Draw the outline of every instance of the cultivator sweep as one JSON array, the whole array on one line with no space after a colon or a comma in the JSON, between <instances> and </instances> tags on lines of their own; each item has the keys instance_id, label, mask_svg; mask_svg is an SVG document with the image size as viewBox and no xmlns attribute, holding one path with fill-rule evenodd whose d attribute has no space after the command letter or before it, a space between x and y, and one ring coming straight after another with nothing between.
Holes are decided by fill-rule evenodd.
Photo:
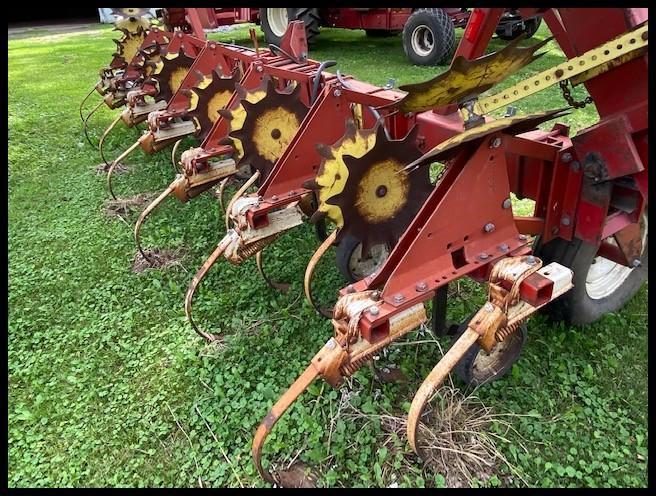
<instances>
[{"instance_id":1,"label":"cultivator sweep","mask_svg":"<svg viewBox=\"0 0 656 496\"><path fill-rule=\"evenodd\" d=\"M301 22L292 22L280 47L253 50L217 42L193 43L192 53L172 40L137 93L169 98L140 111L150 126L140 139L112 163L112 168L138 145L151 154L175 142L172 158L178 173L172 183L140 214L133 236L141 254L140 229L147 216L172 193L183 203L218 184L221 197L228 180L240 171L251 175L225 206L226 234L190 282L185 298L185 314L195 331L210 342L218 336L199 328L192 317L192 301L197 287L218 259L240 264L255 255L259 271L270 286L279 287L263 271L262 251L281 235L308 220L315 225L322 242L307 265L303 286L308 303L332 322L334 333L300 376L273 406L255 433L252 452L258 472L269 482L280 482L261 462L263 444L277 421L318 376L336 388L381 350L428 320L424 303L434 298L434 321L444 321L446 306L437 304L449 283L465 276L487 285L488 300L467 323L417 391L408 415L407 434L412 449L421 456L422 446L417 433L424 407L454 367L466 382L477 385L497 379L507 371L521 352L523 323L538 310L560 307L560 314L574 323L588 323L625 304L647 274L647 70L648 26L646 9L531 9L519 9L526 18L541 13L567 60L494 93L495 86L544 55L551 38L527 46L522 35L498 52L482 55L504 9L475 9L450 69L426 82L401 86L400 91L379 87L324 70L336 63L309 60ZM313 269L333 244L349 285L342 289L332 310L318 306L312 294ZM556 84L561 88L566 105L518 116L509 104ZM548 132L537 127L592 103L596 106L600 121L570 138L568 126L557 122ZM536 202L532 216L513 215L511 194ZM184 151L176 162L176 150L182 136L197 136L201 146ZM573 100L569 87L583 84L591 96L581 102ZM136 121L137 97L128 93L130 122ZM495 119L490 113L507 107L505 116ZM164 67L179 58L178 67ZM325 223L335 226L328 236ZM245 193L255 184L258 192Z\"/></svg>"}]
</instances>

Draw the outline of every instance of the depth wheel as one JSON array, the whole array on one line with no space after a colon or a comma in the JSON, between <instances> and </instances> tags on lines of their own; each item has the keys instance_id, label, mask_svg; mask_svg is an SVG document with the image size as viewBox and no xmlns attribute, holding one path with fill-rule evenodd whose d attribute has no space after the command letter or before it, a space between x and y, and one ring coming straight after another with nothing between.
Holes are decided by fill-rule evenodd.
<instances>
[{"instance_id":1,"label":"depth wheel","mask_svg":"<svg viewBox=\"0 0 656 496\"><path fill-rule=\"evenodd\" d=\"M490 353L485 352L478 344L474 344L454 368L456 375L466 384L475 387L495 381L504 376L518 359L526 341L527 329L526 324L521 324L518 329L503 341L496 344ZM463 334L470 319L460 325L452 340L452 345Z\"/></svg>"},{"instance_id":2,"label":"depth wheel","mask_svg":"<svg viewBox=\"0 0 656 496\"><path fill-rule=\"evenodd\" d=\"M576 238L570 241L557 238L536 249L536 253L546 264L555 261L573 270L574 274L573 281L574 287L562 296L545 307L545 312L555 320L563 320L569 324L582 325L594 322L606 314L619 310L636 294L648 275L648 217L645 206L645 212L641 218L642 248L639 267L630 268L597 255L597 247Z\"/></svg>"},{"instance_id":3,"label":"depth wheel","mask_svg":"<svg viewBox=\"0 0 656 496\"><path fill-rule=\"evenodd\" d=\"M380 267L388 257L391 250L387 245L381 244L372 246L368 257L362 257L361 244L355 237L347 234L339 243L336 252L336 262L339 269L347 281L352 283L362 279L372 273Z\"/></svg>"}]
</instances>

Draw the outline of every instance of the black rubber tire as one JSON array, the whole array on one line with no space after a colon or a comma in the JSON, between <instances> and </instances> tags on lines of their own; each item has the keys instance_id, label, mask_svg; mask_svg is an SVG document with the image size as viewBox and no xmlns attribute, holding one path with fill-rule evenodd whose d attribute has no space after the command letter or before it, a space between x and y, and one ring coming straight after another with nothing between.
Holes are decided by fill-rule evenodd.
<instances>
[{"instance_id":1,"label":"black rubber tire","mask_svg":"<svg viewBox=\"0 0 656 496\"><path fill-rule=\"evenodd\" d=\"M525 32L527 39L532 37L536 33L540 26L543 18L538 16L528 20L524 21L524 29L513 29L512 33L509 37L505 34L505 30L499 28L496 32L497 36L501 39L507 41L511 41L518 37L521 34Z\"/></svg>"},{"instance_id":2,"label":"black rubber tire","mask_svg":"<svg viewBox=\"0 0 656 496\"><path fill-rule=\"evenodd\" d=\"M283 36L279 36L274 33L270 26L267 13L267 8L260 8L259 13L260 24L265 40L269 44L273 44L279 47ZM289 21L296 19L296 10L299 9L291 8L287 8L287 16Z\"/></svg>"},{"instance_id":3,"label":"black rubber tire","mask_svg":"<svg viewBox=\"0 0 656 496\"><path fill-rule=\"evenodd\" d=\"M359 241L355 238L349 235L345 235L340 241L336 250L336 264L343 277L350 283L356 282L358 279L352 272L349 266L349 262L353 252L359 244Z\"/></svg>"},{"instance_id":4,"label":"black rubber tire","mask_svg":"<svg viewBox=\"0 0 656 496\"><path fill-rule=\"evenodd\" d=\"M339 270L348 282L352 283L362 279L362 277L358 277L357 275L353 274L349 266L349 262L354 251L360 243L360 241L350 235L346 234L340 241L336 250L336 264ZM366 274L365 277L370 274Z\"/></svg>"},{"instance_id":5,"label":"black rubber tire","mask_svg":"<svg viewBox=\"0 0 656 496\"><path fill-rule=\"evenodd\" d=\"M573 270L574 274L573 281L574 287L562 296L544 307L544 312L554 320L580 326L595 322L608 313L615 312L622 308L638 291L648 275L648 241L646 241L641 259L641 266L632 270L632 272L614 292L605 298L597 299L590 298L586 289L586 278L597 250L595 246L576 238L570 242L557 238L544 245L536 247L536 253L543 261L544 265L553 262L557 262Z\"/></svg>"},{"instance_id":6,"label":"black rubber tire","mask_svg":"<svg viewBox=\"0 0 656 496\"><path fill-rule=\"evenodd\" d=\"M377 38L390 37L395 36L401 33L401 30L396 30L374 29L369 29L365 31L367 37Z\"/></svg>"},{"instance_id":7,"label":"black rubber tire","mask_svg":"<svg viewBox=\"0 0 656 496\"><path fill-rule=\"evenodd\" d=\"M436 65L447 64L450 62L456 47L455 35L455 31L452 19L443 9L437 8L421 8L412 13L406 22L403 29L403 45L404 51L408 59L415 65ZM412 46L412 33L418 26L423 26L430 30L433 40L433 47L427 55L416 53Z\"/></svg>"},{"instance_id":8,"label":"black rubber tire","mask_svg":"<svg viewBox=\"0 0 656 496\"><path fill-rule=\"evenodd\" d=\"M527 333L527 328L525 324L521 324L519 328L511 335L507 339L512 341L511 355L507 359L502 368L495 375L482 376L474 374L474 362L479 353L485 353L476 342L454 367L453 371L460 380L467 385L475 387L493 382L501 378L510 370L512 366L518 359L525 344ZM452 338L451 347L467 328L468 323L474 315L473 313L469 318L460 325Z\"/></svg>"},{"instance_id":9,"label":"black rubber tire","mask_svg":"<svg viewBox=\"0 0 656 496\"><path fill-rule=\"evenodd\" d=\"M320 31L321 19L318 8L296 8L294 19L303 21L305 26L306 38L308 45L314 44Z\"/></svg>"}]
</instances>

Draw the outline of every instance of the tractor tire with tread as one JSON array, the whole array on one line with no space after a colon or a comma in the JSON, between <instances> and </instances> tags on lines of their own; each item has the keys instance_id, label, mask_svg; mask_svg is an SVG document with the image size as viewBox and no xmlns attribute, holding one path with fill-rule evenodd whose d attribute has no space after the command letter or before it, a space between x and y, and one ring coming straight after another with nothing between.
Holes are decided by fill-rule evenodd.
<instances>
[{"instance_id":1,"label":"tractor tire with tread","mask_svg":"<svg viewBox=\"0 0 656 496\"><path fill-rule=\"evenodd\" d=\"M283 26L280 25L280 21L277 15L275 19L271 18L275 13L269 11L274 9L260 8L259 13L260 26L264 35L265 41L269 44L273 44L279 47L284 34ZM287 19L287 23L295 19L296 12L294 8L286 8ZM275 10L283 10L282 8Z\"/></svg>"},{"instance_id":2,"label":"tractor tire with tread","mask_svg":"<svg viewBox=\"0 0 656 496\"><path fill-rule=\"evenodd\" d=\"M294 20L300 20L304 22L307 43L310 45L314 43L316 37L319 33L320 20L319 9L315 8L285 8L287 21L283 30L282 21L278 16L274 19L270 19L271 15L275 15L272 9L260 8L259 16L261 28L264 34L264 37L267 43L279 46L284 35L284 31L289 23Z\"/></svg>"},{"instance_id":3,"label":"tractor tire with tread","mask_svg":"<svg viewBox=\"0 0 656 496\"><path fill-rule=\"evenodd\" d=\"M403 29L403 46L405 54L414 65L437 65L449 63L456 48L455 31L452 19L442 8L419 8L408 19Z\"/></svg>"},{"instance_id":4,"label":"tractor tire with tread","mask_svg":"<svg viewBox=\"0 0 656 496\"><path fill-rule=\"evenodd\" d=\"M312 45L316 40L316 38L319 34L321 22L321 19L318 8L297 8L294 19L303 21L306 33L306 38L308 45Z\"/></svg>"}]
</instances>

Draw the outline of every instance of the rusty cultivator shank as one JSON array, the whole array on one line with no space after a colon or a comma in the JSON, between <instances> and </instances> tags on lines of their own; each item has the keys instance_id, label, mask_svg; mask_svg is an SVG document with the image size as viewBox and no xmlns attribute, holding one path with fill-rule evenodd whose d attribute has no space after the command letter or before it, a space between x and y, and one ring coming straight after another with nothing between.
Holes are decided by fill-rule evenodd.
<instances>
[{"instance_id":1,"label":"rusty cultivator shank","mask_svg":"<svg viewBox=\"0 0 656 496\"><path fill-rule=\"evenodd\" d=\"M542 308L573 323L583 325L623 306L647 276L647 72L648 22L646 9L518 9L525 18L541 14L554 37L530 44L521 35L498 52L483 55L504 9L474 9L450 68L432 79L395 90L372 85L327 69L336 63L309 60L303 23L292 21L280 45L250 49L147 26L137 18L124 22L118 51L96 87L109 107L127 106L105 134L121 119L130 127L145 120L149 129L110 165L109 172L137 146L152 154L171 144L176 175L170 185L143 212L135 225L135 241L140 252L140 230L146 217L171 193L183 203L218 185L227 232L190 283L183 308L193 328L208 341L217 336L198 327L192 317L192 300L199 283L220 258L239 265L253 256L266 282L276 286L263 271L262 250L285 232L307 221L316 224L321 243L307 266L304 282L307 301L333 324L334 334L310 361L308 367L271 408L254 435L253 456L258 471L268 482L280 482L261 461L263 444L279 418L318 376L336 388L383 348L429 320L423 303L433 298L435 328L444 320L447 284L466 276L487 286L488 300L468 322L417 391L408 414L407 435L412 449L421 456L423 446L417 434L424 407L454 367L465 382L478 385L501 377L520 355L526 319ZM351 284L341 290L332 309L319 307L312 296L313 271L326 250L337 244L339 267ZM501 90L495 86L542 56L552 38L566 55L566 61ZM524 115L514 113L511 103L558 84L564 96L562 106ZM600 116L597 123L570 136L568 127L556 119L592 103ZM511 194L536 201L532 216L513 215ZM227 181L238 173L249 178L225 206L222 197ZM184 136L194 136L200 144L177 155L177 147ZM590 96L582 102L574 101L569 88L583 84ZM508 108L504 117L492 118L491 112ZM549 131L537 126L554 121Z\"/></svg>"}]
</instances>

